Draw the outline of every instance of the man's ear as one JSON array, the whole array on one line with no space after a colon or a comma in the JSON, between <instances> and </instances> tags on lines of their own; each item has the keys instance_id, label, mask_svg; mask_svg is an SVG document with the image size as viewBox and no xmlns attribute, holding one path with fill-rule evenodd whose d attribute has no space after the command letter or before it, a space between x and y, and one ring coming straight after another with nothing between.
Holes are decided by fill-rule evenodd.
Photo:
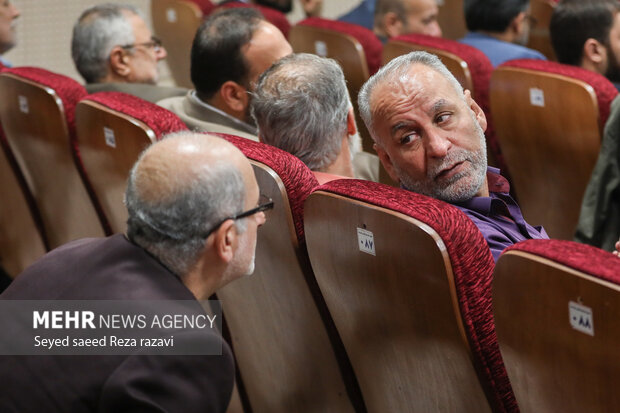
<instances>
[{"instance_id":1,"label":"man's ear","mask_svg":"<svg viewBox=\"0 0 620 413\"><path fill-rule=\"evenodd\" d=\"M220 225L220 226L213 234L213 247L217 256L225 263L231 262L237 247L238 236L236 227L233 219L229 219Z\"/></svg>"},{"instance_id":2,"label":"man's ear","mask_svg":"<svg viewBox=\"0 0 620 413\"><path fill-rule=\"evenodd\" d=\"M373 148L376 152L383 166L391 178L396 182L401 182L396 172L390 157L385 150L375 143L374 142Z\"/></svg>"},{"instance_id":3,"label":"man's ear","mask_svg":"<svg viewBox=\"0 0 620 413\"><path fill-rule=\"evenodd\" d=\"M388 38L396 37L396 36L400 35L403 29L403 23L400 18L396 13L392 12L387 12L382 19L384 30Z\"/></svg>"},{"instance_id":4,"label":"man's ear","mask_svg":"<svg viewBox=\"0 0 620 413\"><path fill-rule=\"evenodd\" d=\"M129 64L130 57L124 49L119 46L115 46L112 50L110 54L109 60L110 64L110 71L116 75L120 77L128 77L131 71Z\"/></svg>"},{"instance_id":5,"label":"man's ear","mask_svg":"<svg viewBox=\"0 0 620 413\"><path fill-rule=\"evenodd\" d=\"M233 81L226 81L221 87L219 92L224 103L229 107L231 111L239 113L245 113L246 109L249 104L249 96L245 87Z\"/></svg>"},{"instance_id":6,"label":"man's ear","mask_svg":"<svg viewBox=\"0 0 620 413\"><path fill-rule=\"evenodd\" d=\"M509 26L509 27L517 37L523 32L526 22L526 16L527 16L526 12L521 12L516 16L514 17Z\"/></svg>"},{"instance_id":7,"label":"man's ear","mask_svg":"<svg viewBox=\"0 0 620 413\"><path fill-rule=\"evenodd\" d=\"M594 68L598 68L602 66L606 60L607 54L606 48L597 40L592 38L588 38L584 43L582 57L582 66L590 65Z\"/></svg>"},{"instance_id":8,"label":"man's ear","mask_svg":"<svg viewBox=\"0 0 620 413\"><path fill-rule=\"evenodd\" d=\"M350 135L354 135L357 133L357 129L354 112L352 107L349 107L349 109L347 115L347 134Z\"/></svg>"},{"instance_id":9,"label":"man's ear","mask_svg":"<svg viewBox=\"0 0 620 413\"><path fill-rule=\"evenodd\" d=\"M484 112L471 96L471 93L468 89L464 90L465 99L469 107L473 112L478 123L484 132L486 130L488 125L485 113Z\"/></svg>"}]
</instances>

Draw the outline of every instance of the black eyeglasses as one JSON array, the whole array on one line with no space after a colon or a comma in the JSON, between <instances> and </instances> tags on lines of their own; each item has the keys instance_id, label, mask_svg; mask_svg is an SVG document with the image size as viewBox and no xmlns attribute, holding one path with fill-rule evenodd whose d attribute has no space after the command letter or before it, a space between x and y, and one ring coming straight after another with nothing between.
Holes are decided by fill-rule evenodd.
<instances>
[{"instance_id":1,"label":"black eyeglasses","mask_svg":"<svg viewBox=\"0 0 620 413\"><path fill-rule=\"evenodd\" d=\"M255 214L273 209L274 203L272 199L266 196L261 194L259 197L259 205L256 207L240 213L225 218L202 236L202 238L207 238L212 233L216 230L226 221L231 219L236 220L248 217Z\"/></svg>"},{"instance_id":2,"label":"black eyeglasses","mask_svg":"<svg viewBox=\"0 0 620 413\"><path fill-rule=\"evenodd\" d=\"M137 43L119 46L124 49L129 49L134 48L138 46L143 46L148 48L152 48L156 53L160 51L162 49L163 45L162 41L158 38L154 36L151 36L151 40L147 42L141 43Z\"/></svg>"}]
</instances>

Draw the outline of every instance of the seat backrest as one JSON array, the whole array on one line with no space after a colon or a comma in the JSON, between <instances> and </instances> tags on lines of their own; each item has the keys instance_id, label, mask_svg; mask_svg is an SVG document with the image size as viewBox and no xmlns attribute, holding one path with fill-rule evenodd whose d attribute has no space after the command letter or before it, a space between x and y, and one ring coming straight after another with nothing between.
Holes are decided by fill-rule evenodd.
<instances>
[{"instance_id":1,"label":"seat backrest","mask_svg":"<svg viewBox=\"0 0 620 413\"><path fill-rule=\"evenodd\" d=\"M490 251L479 230L460 210L446 203L400 189L362 180L336 180L316 188L306 201L304 218L308 251L314 273L355 371L369 412L405 412L455 411L462 412L517 411L497 345L491 311L491 276L494 264Z\"/></svg>"},{"instance_id":2,"label":"seat backrest","mask_svg":"<svg viewBox=\"0 0 620 413\"><path fill-rule=\"evenodd\" d=\"M0 266L12 277L16 276L46 252L46 247L41 229L42 225L38 211L34 205L34 200L28 190L26 183L10 150L0 126L0 200L0 258Z\"/></svg>"},{"instance_id":3,"label":"seat backrest","mask_svg":"<svg viewBox=\"0 0 620 413\"><path fill-rule=\"evenodd\" d=\"M70 78L38 68L21 67L4 70L0 75L0 120L8 142L28 183L42 217L50 249L77 238L103 236L106 222L94 198L94 194L89 193L88 182L71 150L70 140L75 131L74 120L75 104L86 92L83 87Z\"/></svg>"},{"instance_id":4,"label":"seat backrest","mask_svg":"<svg viewBox=\"0 0 620 413\"><path fill-rule=\"evenodd\" d=\"M232 338L232 345L245 389L254 412L354 412L353 404L347 396L348 386L352 381L352 371L342 364L343 374L338 365L346 361L346 355L338 344L331 322L313 277L306 253L303 230L303 200L318 183L312 173L298 158L271 146L228 135L221 135L237 146L252 162L261 193L273 199L275 208L270 212L266 223L259 229L256 251L256 266L254 274L230 284L219 290L217 294L222 303L223 313ZM361 403L358 392L357 399L353 396L353 403Z\"/></svg>"},{"instance_id":5,"label":"seat backrest","mask_svg":"<svg viewBox=\"0 0 620 413\"><path fill-rule=\"evenodd\" d=\"M151 11L154 33L162 40L167 52L167 62L174 81L180 87L193 88L190 73L190 58L192 43L197 30L201 23L204 15L199 6L194 1L178 0L156 0L151 2Z\"/></svg>"},{"instance_id":6,"label":"seat backrest","mask_svg":"<svg viewBox=\"0 0 620 413\"><path fill-rule=\"evenodd\" d=\"M261 12L265 19L275 26L281 31L285 38L288 38L290 33L291 27L290 23L286 17L283 13L275 9L268 7L256 4L250 4L242 2L238 2L229 2L218 6L218 8L226 8L249 7L255 8Z\"/></svg>"},{"instance_id":7,"label":"seat backrest","mask_svg":"<svg viewBox=\"0 0 620 413\"><path fill-rule=\"evenodd\" d=\"M313 53L325 57L333 58L339 62L348 81L354 83L354 87L357 91L368 77L376 72L381 65L381 56L383 47L380 41L372 31L360 26L344 22L316 17L311 17L300 21L294 26L289 40L295 52Z\"/></svg>"},{"instance_id":8,"label":"seat backrest","mask_svg":"<svg viewBox=\"0 0 620 413\"><path fill-rule=\"evenodd\" d=\"M549 60L556 60L554 51L551 42L549 29L551 17L553 13L554 8L557 4L557 0L530 0L530 15L537 20L535 26L530 29L529 35L529 39L527 47L537 50L544 54Z\"/></svg>"},{"instance_id":9,"label":"seat backrest","mask_svg":"<svg viewBox=\"0 0 620 413\"><path fill-rule=\"evenodd\" d=\"M599 151L603 127L609 113L611 101L618 93L614 86L602 75L579 68L541 60L523 59L510 61L499 66L493 73L491 81L491 110L498 140L505 160L511 172L512 181L525 217L531 224L544 226L551 238L572 239L575 229L584 192Z\"/></svg>"},{"instance_id":10,"label":"seat backrest","mask_svg":"<svg viewBox=\"0 0 620 413\"><path fill-rule=\"evenodd\" d=\"M368 78L377 71L381 63L382 44L373 32L361 26L344 22L313 17L302 20L292 28L289 40L295 53L312 53L324 57L328 57L338 61L342 68L353 105L359 132L363 142L363 150L374 154L373 142L367 129L359 114L357 103L357 98L359 91Z\"/></svg>"},{"instance_id":11,"label":"seat backrest","mask_svg":"<svg viewBox=\"0 0 620 413\"><path fill-rule=\"evenodd\" d=\"M500 256L494 273L493 290L493 308L500 348L521 412L595 412L608 413L620 411L620 395L617 390L617 384L620 379L620 362L617 349L620 345L620 330L618 320L620 309L620 259L600 249L571 241L549 240L528 240L510 247Z\"/></svg>"},{"instance_id":12,"label":"seat backrest","mask_svg":"<svg viewBox=\"0 0 620 413\"><path fill-rule=\"evenodd\" d=\"M204 16L207 16L215 10L216 6L211 0L186 0L198 6Z\"/></svg>"},{"instance_id":13,"label":"seat backrest","mask_svg":"<svg viewBox=\"0 0 620 413\"><path fill-rule=\"evenodd\" d=\"M123 201L129 171L144 148L165 134L187 129L184 123L173 113L159 106L128 94L117 92L101 92L85 96L76 107L76 142L83 164L95 193L114 233L124 232L126 228L127 214Z\"/></svg>"},{"instance_id":14,"label":"seat backrest","mask_svg":"<svg viewBox=\"0 0 620 413\"><path fill-rule=\"evenodd\" d=\"M418 34L408 34L395 37L389 40L384 47L383 56L384 65L395 57L415 51L425 51L437 55L464 88L470 90L474 99L484 112L488 123L485 135L487 142L487 151L490 165L500 168L504 175L509 175L496 137L489 107L489 93L490 79L493 67L486 55L479 50L471 46L447 39Z\"/></svg>"},{"instance_id":15,"label":"seat backrest","mask_svg":"<svg viewBox=\"0 0 620 413\"><path fill-rule=\"evenodd\" d=\"M439 7L438 18L438 22L442 30L442 37L448 39L456 40L461 38L465 35L467 31L464 13L464 9L463 0L444 0L440 2L437 2Z\"/></svg>"}]
</instances>

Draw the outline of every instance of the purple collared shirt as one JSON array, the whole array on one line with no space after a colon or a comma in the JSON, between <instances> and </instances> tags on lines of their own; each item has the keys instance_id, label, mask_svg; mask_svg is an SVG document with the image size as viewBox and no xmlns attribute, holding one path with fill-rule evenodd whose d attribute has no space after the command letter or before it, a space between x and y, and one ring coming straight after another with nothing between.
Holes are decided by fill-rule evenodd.
<instances>
[{"instance_id":1,"label":"purple collared shirt","mask_svg":"<svg viewBox=\"0 0 620 413\"><path fill-rule=\"evenodd\" d=\"M509 194L510 186L507 180L499 174L499 169L488 166L487 175L490 197L475 197L467 201L453 204L468 216L480 230L488 244L495 262L505 248L518 242L529 239L549 239L548 235L542 226L533 227L526 222L519 207L515 201Z\"/></svg>"}]
</instances>

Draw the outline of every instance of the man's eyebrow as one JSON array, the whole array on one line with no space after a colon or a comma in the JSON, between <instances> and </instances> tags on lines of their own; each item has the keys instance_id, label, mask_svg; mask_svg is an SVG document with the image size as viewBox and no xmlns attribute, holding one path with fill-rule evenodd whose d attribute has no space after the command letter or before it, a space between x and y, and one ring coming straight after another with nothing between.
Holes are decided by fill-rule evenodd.
<instances>
[{"instance_id":1,"label":"man's eyebrow","mask_svg":"<svg viewBox=\"0 0 620 413\"><path fill-rule=\"evenodd\" d=\"M429 109L428 114L432 115L442 110L444 107L449 105L449 102L442 98L433 104L433 106Z\"/></svg>"},{"instance_id":2,"label":"man's eyebrow","mask_svg":"<svg viewBox=\"0 0 620 413\"><path fill-rule=\"evenodd\" d=\"M392 126L390 130L392 136L396 135L397 132L402 129L405 129L411 126L411 122L403 121L401 121Z\"/></svg>"}]
</instances>

